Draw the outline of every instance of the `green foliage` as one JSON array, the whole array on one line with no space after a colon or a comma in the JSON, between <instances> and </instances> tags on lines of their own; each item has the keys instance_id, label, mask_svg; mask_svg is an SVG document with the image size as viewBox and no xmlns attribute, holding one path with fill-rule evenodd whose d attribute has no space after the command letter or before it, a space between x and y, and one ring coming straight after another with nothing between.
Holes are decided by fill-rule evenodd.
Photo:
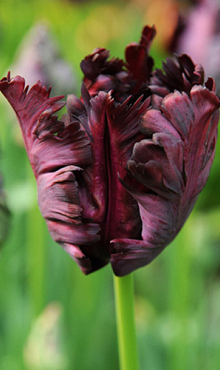
<instances>
[{"instance_id":1,"label":"green foliage","mask_svg":"<svg viewBox=\"0 0 220 370\"><path fill-rule=\"evenodd\" d=\"M37 206L36 188L34 179L18 134L14 117L1 97L0 104L0 125L1 158L0 164L12 217L10 234L0 253L0 369L27 370L44 370L103 369L107 370L118 369L118 361L112 276L110 266L87 277L82 274L76 265L64 251L51 240ZM134 273L136 297L136 318L141 366L142 370L196 370L220 368L219 346L220 338L220 287L219 283L220 261L220 239L219 224L220 214L218 189L210 178L213 192L209 192L209 182L201 197L201 206L197 207L177 239L149 266ZM80 77L79 62L97 46L111 48L112 55L123 57L122 49L132 40L138 41L143 23L142 13L129 3L117 3L73 2L53 0L18 1L1 1L0 27L0 41L1 45L0 62L0 72L4 75L13 59L18 45L26 32L34 22L43 20L48 22L64 56L73 66ZM161 54L159 50L153 49L157 65L161 65ZM220 170L215 165L214 174L219 184Z\"/></svg>"}]
</instances>

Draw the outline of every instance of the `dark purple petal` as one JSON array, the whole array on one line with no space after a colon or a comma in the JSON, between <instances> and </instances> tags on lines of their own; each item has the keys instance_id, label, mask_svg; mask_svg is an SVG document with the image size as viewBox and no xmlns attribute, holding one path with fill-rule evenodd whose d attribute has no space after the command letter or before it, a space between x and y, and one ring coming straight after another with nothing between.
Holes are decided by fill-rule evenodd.
<instances>
[{"instance_id":1,"label":"dark purple petal","mask_svg":"<svg viewBox=\"0 0 220 370\"><path fill-rule=\"evenodd\" d=\"M76 120L76 112L78 115L78 119L86 129L91 140L90 144L92 149L92 154L93 162L82 171L74 172L78 186L78 191L79 203L82 210L81 217L83 224L89 223L100 227L99 240L93 241L91 235L89 235L91 243L87 245L86 241L80 240L74 241L74 245L79 247L82 253L87 259L88 266L83 268L85 273L89 273L99 267L102 259L103 264L107 263L114 252L114 245L110 242L114 237L123 238L130 236L137 238L141 237L141 226L138 207L136 201L122 185L118 176L124 177L126 172L125 168L128 158L131 156L134 143L144 137L139 130L140 117L145 113L149 105L149 99L142 103L140 98L136 103L132 105L127 101L116 106L110 94L100 92L95 98L90 98L83 87L82 93L84 100L84 107L78 100L71 98L68 110ZM68 241L68 252L72 250ZM85 259L76 261L81 264Z\"/></svg>"},{"instance_id":2,"label":"dark purple petal","mask_svg":"<svg viewBox=\"0 0 220 370\"><path fill-rule=\"evenodd\" d=\"M109 51L99 48L95 50L92 54L87 56L81 63L81 68L84 75L84 83L91 96L97 95L99 91L109 92L111 89L114 100L121 103L131 96L134 103L142 94L146 99L150 94L148 87L149 79L151 75L154 62L152 58L148 54L152 40L155 37L156 31L154 27L145 26L143 30L141 38L139 43L132 43L125 48L125 56L126 62L117 58L113 58L109 59Z\"/></svg>"},{"instance_id":3,"label":"dark purple petal","mask_svg":"<svg viewBox=\"0 0 220 370\"><path fill-rule=\"evenodd\" d=\"M153 128L153 122L155 118L156 129L160 132L159 121L160 116L162 121L161 132L154 133L152 139L145 139L134 145L133 153L127 164L129 174L122 179L122 183L138 202L140 214L142 221L142 236L143 242L131 240L114 240L116 253L111 260L115 274L120 275L130 272L134 269L148 263L164 249L178 233L186 220L207 180L214 156L219 114L217 110L220 105L219 98L208 89L201 86L194 86L189 95L177 92L168 95L162 100L161 109L148 110L144 116L141 126L141 131L149 133L148 124Z\"/></svg>"},{"instance_id":4,"label":"dark purple petal","mask_svg":"<svg viewBox=\"0 0 220 370\"><path fill-rule=\"evenodd\" d=\"M183 153L182 142L169 134L158 133L153 135L153 140L147 139L143 140L139 143L135 144L132 159L128 160L127 167L128 169L138 181L149 189L155 192L155 189L159 195L169 198L180 191L183 185L182 180L182 173ZM177 156L175 159L174 155Z\"/></svg>"},{"instance_id":5,"label":"dark purple petal","mask_svg":"<svg viewBox=\"0 0 220 370\"><path fill-rule=\"evenodd\" d=\"M97 235L100 230L100 226L94 222L82 221L82 209L79 204L79 200L78 184L76 180L77 173L82 171L81 166L85 167L92 163L92 155L90 142L79 120L70 122L67 115L64 118L64 122L58 120L53 114L65 104L59 101L61 97L49 98L49 92L43 87L39 83L33 86L29 93L24 87L24 79L17 77L11 80L9 76L0 81L0 89L6 97L14 109L18 117L22 130L26 147L30 162L37 180L39 204L42 213L46 220L50 232L53 238L68 250L73 258L77 260L80 258L79 264L83 266L88 265L91 270L95 269L85 255L79 249L77 244L86 244L91 245L101 238ZM100 257L101 262L97 265L97 269L108 262ZM76 105L76 110L80 108L78 101ZM96 246L93 254L102 254L96 251ZM73 248L71 251L71 244Z\"/></svg>"},{"instance_id":6,"label":"dark purple petal","mask_svg":"<svg viewBox=\"0 0 220 370\"><path fill-rule=\"evenodd\" d=\"M111 90L115 91L117 89L126 91L124 87L119 87L123 79L124 75L124 64L123 60L116 58L109 59L109 51L105 49L98 48L91 54L85 57L85 59L81 62L80 66L82 71L84 75L84 83L89 92L91 96L95 96L100 91L107 92Z\"/></svg>"},{"instance_id":7,"label":"dark purple petal","mask_svg":"<svg viewBox=\"0 0 220 370\"><path fill-rule=\"evenodd\" d=\"M115 253L111 257L111 262L112 268L116 276L122 276L126 275L139 268L148 265L155 258L161 253L164 248L155 246L151 248L146 242L142 240L126 239L116 239L111 242L114 243Z\"/></svg>"},{"instance_id":8,"label":"dark purple petal","mask_svg":"<svg viewBox=\"0 0 220 370\"><path fill-rule=\"evenodd\" d=\"M132 152L133 146L136 141L141 139L143 136L139 131L139 126L140 118L148 108L149 100L141 104L141 99L133 105L129 105L128 102L115 106L114 101L109 93L100 92L96 97L92 98L87 105L87 118L92 139L91 143L93 156L93 164L84 170L79 179L79 191L80 203L83 209L83 218L98 222L101 226L101 241L110 255L112 251L111 239L115 237L125 237L132 235L140 236L140 219L137 204L132 197L124 188L120 182L118 176L124 177L126 163Z\"/></svg>"},{"instance_id":9,"label":"dark purple petal","mask_svg":"<svg viewBox=\"0 0 220 370\"><path fill-rule=\"evenodd\" d=\"M188 55L182 54L184 55L177 56L175 59L167 58L166 62L167 63L163 62L163 69L165 73L160 69L156 69L151 77L149 86L153 94L154 94L160 97L165 97L168 93L173 92L176 90L189 94L191 89L195 85L202 85L204 81L204 70L200 64L194 66L194 64ZM159 106L158 103L162 101L160 99L155 106ZM154 102L154 95L153 100Z\"/></svg>"},{"instance_id":10,"label":"dark purple petal","mask_svg":"<svg viewBox=\"0 0 220 370\"><path fill-rule=\"evenodd\" d=\"M149 80L154 63L153 58L148 55L151 43L156 34L155 28L147 26L143 28L141 39L139 43L132 43L126 48L125 53L125 57L127 64L127 68L129 72L129 79L136 81L131 93L134 94L140 91L142 86L147 84Z\"/></svg>"},{"instance_id":11,"label":"dark purple petal","mask_svg":"<svg viewBox=\"0 0 220 370\"><path fill-rule=\"evenodd\" d=\"M117 58L117 59L113 58L109 61L109 51L105 49L99 48L98 48L90 55L89 55L82 61L80 65L81 69L84 74L85 78L94 82L96 78L100 75L114 75L122 71L124 64L123 60Z\"/></svg>"},{"instance_id":12,"label":"dark purple petal","mask_svg":"<svg viewBox=\"0 0 220 370\"><path fill-rule=\"evenodd\" d=\"M31 88L28 93L28 88L24 88L25 83L24 79L18 76L12 79L8 76L0 81L0 89L14 109L20 123L28 156L36 177L40 173L53 171L64 166L73 165L85 165L91 163L91 149L85 133L81 128L78 122L64 122L60 121L52 114L63 107L65 103L59 101L62 97L49 98L49 91L43 86L39 82ZM72 155L68 155L71 151Z\"/></svg>"}]
</instances>

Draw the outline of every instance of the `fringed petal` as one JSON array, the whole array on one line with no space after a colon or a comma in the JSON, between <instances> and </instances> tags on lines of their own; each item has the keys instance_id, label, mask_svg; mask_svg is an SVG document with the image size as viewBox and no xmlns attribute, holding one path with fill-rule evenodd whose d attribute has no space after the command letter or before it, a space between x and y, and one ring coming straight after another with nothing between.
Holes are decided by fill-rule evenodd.
<instances>
[{"instance_id":1,"label":"fringed petal","mask_svg":"<svg viewBox=\"0 0 220 370\"><path fill-rule=\"evenodd\" d=\"M10 79L10 75L0 81L0 89L14 109L19 119L29 159L37 180L39 205L42 213L45 218L49 231L55 241L68 250L69 254L77 260L80 266L83 265L84 272L88 273L106 264L109 258L105 251L100 252L100 225L93 220L84 219L83 211L80 202L83 197L82 190L79 195L78 180L85 176L84 171L93 161L90 141L87 133L82 123L82 110L85 115L85 106L75 98L70 105L75 106L75 115L73 109L69 112L72 123L67 115L63 117L63 121L59 121L53 114L65 104L59 101L61 97L49 98L49 92L39 82L30 89L24 89L25 83L23 78L17 77ZM85 249L88 244L90 252L85 254L81 249ZM84 174L79 176L79 172ZM88 271L85 270L88 265Z\"/></svg>"},{"instance_id":2,"label":"fringed petal","mask_svg":"<svg viewBox=\"0 0 220 370\"><path fill-rule=\"evenodd\" d=\"M149 53L150 46L156 34L155 27L147 26L143 29L141 38L139 43L132 43L128 45L125 51L125 57L127 64L127 68L129 72L129 77L131 81L135 81L135 83L131 93L135 94L140 91L142 86L144 85L146 86L149 80L154 63L153 58L149 56L148 51Z\"/></svg>"},{"instance_id":3,"label":"fringed petal","mask_svg":"<svg viewBox=\"0 0 220 370\"><path fill-rule=\"evenodd\" d=\"M173 59L167 58L166 62L167 63L163 62L163 69L165 73L164 74L162 70L158 69L154 71L150 80L149 87L153 95L153 100L155 103L154 94L161 97L165 97L168 93L173 92L177 90L180 92L185 92L189 95L191 88L195 85L202 85L204 81L204 72L203 67L199 64L194 66L194 64L188 55L184 54Z\"/></svg>"},{"instance_id":4,"label":"fringed petal","mask_svg":"<svg viewBox=\"0 0 220 370\"><path fill-rule=\"evenodd\" d=\"M81 68L84 75L84 83L91 96L95 96L101 91L107 92L112 91L112 95L116 102L123 103L129 96L134 103L142 94L145 100L150 95L150 91L148 88L148 83L151 75L154 62L152 57L149 56L149 50L153 39L156 33L155 27L145 26L139 43L132 43L127 46L125 50L125 63L123 60L116 58L109 59L109 51L101 48L96 49L92 54L87 56L81 63Z\"/></svg>"},{"instance_id":5,"label":"fringed petal","mask_svg":"<svg viewBox=\"0 0 220 370\"><path fill-rule=\"evenodd\" d=\"M11 79L10 75L0 81L0 89L15 111L18 117L22 131L29 159L36 177L41 173L50 172L58 169L64 166L73 165L80 166L92 163L91 153L91 149L88 138L78 122L70 122L67 118L66 122L60 121L53 114L65 105L65 102L60 102L61 97L57 97L49 98L49 91L38 82L28 92L28 88L24 89L25 83L24 79L18 76Z\"/></svg>"},{"instance_id":6,"label":"fringed petal","mask_svg":"<svg viewBox=\"0 0 220 370\"><path fill-rule=\"evenodd\" d=\"M129 99L122 104L116 105L110 94L101 92L95 97L88 97L83 90L83 97L85 101L88 129L91 140L93 163L80 175L79 182L79 191L80 203L83 209L83 218L97 222L101 225L101 238L103 246L110 255L112 252L112 246L109 241L116 236L121 237L125 237L128 235L140 237L140 221L137 203L121 184L119 180L119 176L124 177L126 172L125 167L128 160L132 153L134 143L143 137L139 130L139 123L142 116L149 107L149 100L142 103L141 98L134 104L129 104ZM81 122L85 119L80 118Z\"/></svg>"},{"instance_id":7,"label":"fringed petal","mask_svg":"<svg viewBox=\"0 0 220 370\"><path fill-rule=\"evenodd\" d=\"M136 241L132 247L132 241L114 240L116 253L111 260L114 271L119 275L130 272L134 269L148 263L170 243L182 227L193 207L201 190L205 186L214 156L219 114L217 110L220 105L219 98L208 89L201 86L194 86L189 94L177 92L167 95L162 101L160 110L153 109L146 112L142 121L141 131L150 133L152 127L159 131L153 135L151 139L144 139L134 145L133 153L127 164L128 175L121 182L137 201L142 222L142 236L143 242ZM162 123L161 130L159 126L160 118ZM148 121L151 128L147 131ZM153 123L155 118L155 128Z\"/></svg>"}]
</instances>

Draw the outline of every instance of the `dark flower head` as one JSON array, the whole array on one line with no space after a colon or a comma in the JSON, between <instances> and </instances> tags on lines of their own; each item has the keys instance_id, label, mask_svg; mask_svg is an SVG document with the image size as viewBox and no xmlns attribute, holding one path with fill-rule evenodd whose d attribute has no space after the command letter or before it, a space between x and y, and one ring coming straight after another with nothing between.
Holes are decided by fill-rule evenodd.
<instances>
[{"instance_id":1,"label":"dark flower head","mask_svg":"<svg viewBox=\"0 0 220 370\"><path fill-rule=\"evenodd\" d=\"M84 75L84 83L91 96L97 95L99 91L103 91L107 92L111 90L113 98L117 102L122 102L129 97L133 102L142 95L145 98L150 95L148 85L154 63L153 58L149 56L149 51L151 43L156 33L156 31L154 27L145 26L139 43L131 43L125 50L125 63L123 60L116 58L109 59L109 50L98 48L90 55L86 57L81 63L81 68Z\"/></svg>"},{"instance_id":2,"label":"dark flower head","mask_svg":"<svg viewBox=\"0 0 220 370\"><path fill-rule=\"evenodd\" d=\"M115 275L122 276L151 262L171 241L177 234L186 220L207 180L214 156L216 143L220 101L214 91L214 82L210 78L203 87L203 71L201 67L195 66L189 57L185 56L178 57L175 61L169 60L164 66L165 74L158 70L151 72L152 64L148 55L150 42L155 32L154 28L145 27L140 44L132 44L126 48L126 64L116 59L108 61L108 52L101 48L81 64L85 74L81 100L71 94L67 99L67 114L60 120L53 114L65 104L60 101L61 97L49 98L49 92L39 82L30 89L24 88L24 79L18 76L11 79L9 75L0 81L0 89L15 110L20 123L29 159L37 180L39 205L52 236L71 256L86 275L111 262ZM127 84L123 90L122 72L126 78ZM139 70L135 72L135 64L139 66ZM108 83L103 83L104 77Z\"/></svg>"}]
</instances>

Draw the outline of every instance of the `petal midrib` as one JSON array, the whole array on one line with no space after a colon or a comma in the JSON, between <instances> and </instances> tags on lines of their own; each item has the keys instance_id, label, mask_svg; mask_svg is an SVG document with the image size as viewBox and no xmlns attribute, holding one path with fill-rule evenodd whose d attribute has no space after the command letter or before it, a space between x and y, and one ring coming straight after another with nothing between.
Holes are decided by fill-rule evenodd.
<instances>
[{"instance_id":1,"label":"petal midrib","mask_svg":"<svg viewBox=\"0 0 220 370\"><path fill-rule=\"evenodd\" d=\"M105 116L104 142L103 140L105 157L106 171L106 210L105 217L103 221L104 224L102 228L104 231L104 239L105 243L109 243L114 237L113 234L115 230L115 222L117 219L116 208L117 186L116 184L118 180L117 175L115 159L115 152L114 154L115 149L114 144L111 140L110 133L111 130L108 123L107 116Z\"/></svg>"}]
</instances>

